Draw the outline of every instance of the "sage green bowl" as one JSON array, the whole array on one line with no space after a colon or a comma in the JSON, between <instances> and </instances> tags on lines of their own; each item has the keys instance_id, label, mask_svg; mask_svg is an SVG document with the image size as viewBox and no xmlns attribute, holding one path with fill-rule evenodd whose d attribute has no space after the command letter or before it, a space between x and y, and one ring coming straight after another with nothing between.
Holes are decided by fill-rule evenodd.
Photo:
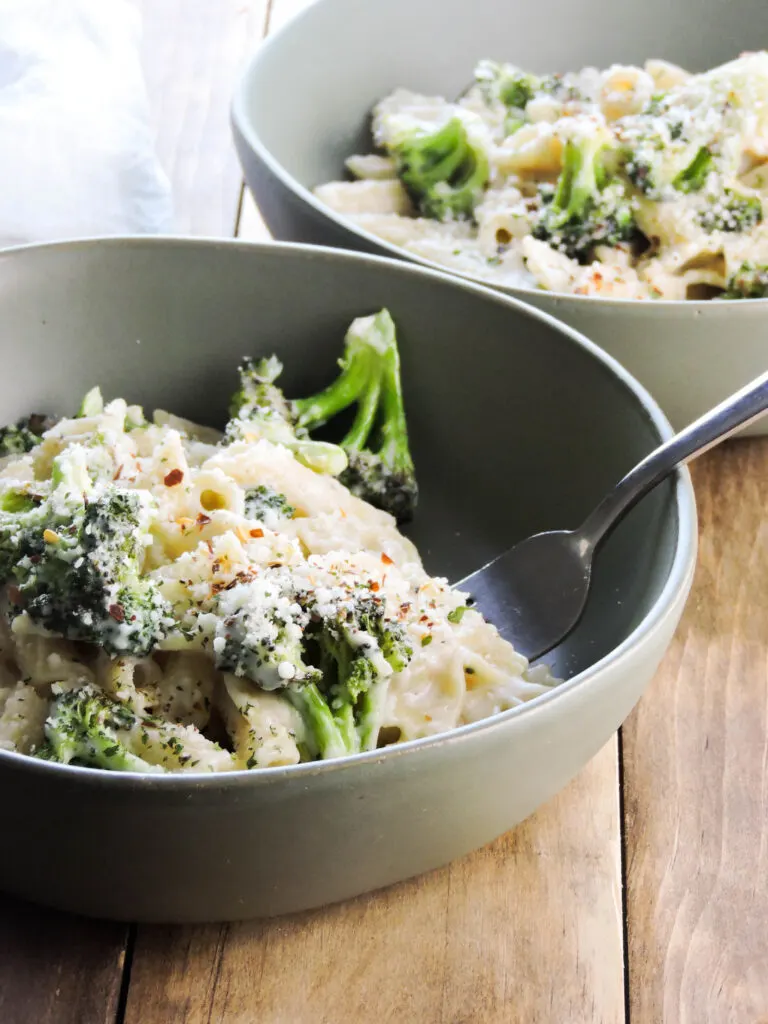
<instances>
[{"instance_id":1,"label":"sage green bowl","mask_svg":"<svg viewBox=\"0 0 768 1024\"><path fill-rule=\"evenodd\" d=\"M411 533L432 572L455 580L532 530L576 525L616 479L671 431L656 405L623 369L572 330L510 298L406 263L307 247L157 239L88 241L0 252L0 420L7 421L33 410L69 413L87 387L98 382L105 392L215 425L223 424L237 363L244 354L276 352L285 363L289 391L320 386L334 367L345 328L354 317L388 305L399 328L406 400L422 499ZM564 786L608 740L639 698L670 641L687 597L695 562L696 516L690 480L686 471L658 488L620 526L597 560L593 598L583 623L553 658L566 683L522 707L440 737L336 761L221 775L146 776L57 765L0 751L0 804L3 816L0 886L20 896L83 914L128 920L176 922L226 920L284 913L336 901L430 870L481 846L518 823Z\"/></svg>"},{"instance_id":2,"label":"sage green bowl","mask_svg":"<svg viewBox=\"0 0 768 1024\"><path fill-rule=\"evenodd\" d=\"M737 57L740 52L768 45L768 4L763 0L705 0L676 4L661 0L631 3L626 0L541 0L528 4L483 0L318 0L263 44L244 70L231 107L235 141L246 178L270 232L278 239L336 246L398 257L428 266L438 265L383 241L330 210L312 195L313 186L344 177L344 159L352 153L371 151L370 111L375 102L399 86L430 94L456 97L466 86L481 57L508 60L535 71L561 71L662 57L698 71ZM507 288L508 293L540 307L586 335L615 357L649 389L677 429L682 427L768 367L768 300L702 302L616 300L555 294L529 288ZM751 427L748 433L768 433L768 418Z\"/></svg>"}]
</instances>

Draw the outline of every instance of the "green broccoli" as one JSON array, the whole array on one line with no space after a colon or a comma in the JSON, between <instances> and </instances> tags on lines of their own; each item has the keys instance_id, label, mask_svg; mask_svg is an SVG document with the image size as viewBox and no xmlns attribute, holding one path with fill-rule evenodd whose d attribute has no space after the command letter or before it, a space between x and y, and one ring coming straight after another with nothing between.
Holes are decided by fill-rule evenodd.
<instances>
[{"instance_id":1,"label":"green broccoli","mask_svg":"<svg viewBox=\"0 0 768 1024\"><path fill-rule=\"evenodd\" d=\"M0 428L0 457L15 454L23 454L31 450L41 442L43 433L51 428L55 423L54 419L38 414L33 415L20 419L16 423Z\"/></svg>"},{"instance_id":2,"label":"green broccoli","mask_svg":"<svg viewBox=\"0 0 768 1024\"><path fill-rule=\"evenodd\" d=\"M712 153L708 147L700 147L690 164L677 174L672 183L677 190L687 193L700 191L705 184L709 176L714 171L714 165Z\"/></svg>"},{"instance_id":3,"label":"green broccoli","mask_svg":"<svg viewBox=\"0 0 768 1024\"><path fill-rule=\"evenodd\" d=\"M511 65L488 60L481 60L475 69L474 78L487 104L498 102L509 108L520 111L524 111L528 103L538 91L542 91L544 84L543 80L537 76L525 72Z\"/></svg>"},{"instance_id":4,"label":"green broccoli","mask_svg":"<svg viewBox=\"0 0 768 1024\"><path fill-rule=\"evenodd\" d=\"M91 684L78 689L65 691L54 699L44 730L47 741L36 754L37 757L62 763L71 763L111 770L150 773L162 772L163 768L149 763L131 751L119 734L133 728L136 721L136 715L128 706L113 700Z\"/></svg>"},{"instance_id":5,"label":"green broccoli","mask_svg":"<svg viewBox=\"0 0 768 1024\"><path fill-rule=\"evenodd\" d=\"M400 522L410 519L417 502L418 491L409 447L400 375L400 361L394 322L387 310L354 321L347 332L340 373L334 382L316 395L288 402L275 382L282 368L275 356L255 363L247 360L241 369L241 387L233 399L225 444L250 435L264 437L289 448L298 460L316 470L338 476L353 493L395 516ZM338 445L312 439L311 433L354 406L356 411L352 424ZM250 508L264 508L265 491L258 488L249 494ZM287 501L280 514L294 514ZM282 502L286 500L280 495L270 500Z\"/></svg>"},{"instance_id":6,"label":"green broccoli","mask_svg":"<svg viewBox=\"0 0 768 1024\"><path fill-rule=\"evenodd\" d=\"M768 298L768 263L762 264L756 264L746 260L729 279L726 290L717 298L724 299L753 299Z\"/></svg>"},{"instance_id":7,"label":"green broccoli","mask_svg":"<svg viewBox=\"0 0 768 1024\"><path fill-rule=\"evenodd\" d=\"M389 674L382 672L381 659L385 661L393 672L403 671L413 654L401 624L385 616L382 602L371 592L362 588L356 593L351 609L348 602L334 614L319 618L321 623L310 630L309 637L318 649L323 688L334 717L346 738L350 750L366 750L375 749L381 724L381 714L388 685Z\"/></svg>"},{"instance_id":8,"label":"green broccoli","mask_svg":"<svg viewBox=\"0 0 768 1024\"><path fill-rule=\"evenodd\" d=\"M443 125L431 131L419 126L409 126L390 141L389 147L395 159L398 176L422 215L443 221L470 218L489 179L490 171L487 155L481 146L470 139L463 121L458 117L453 117Z\"/></svg>"},{"instance_id":9,"label":"green broccoli","mask_svg":"<svg viewBox=\"0 0 768 1024\"><path fill-rule=\"evenodd\" d=\"M340 376L320 394L293 402L299 428L310 430L322 426L353 405L357 407L354 420L340 444L349 459L348 467L341 475L341 480L356 495L393 515L401 522L411 518L417 502L418 490L409 445L401 383L399 354L394 323L388 311L383 309L375 315L356 319L347 332Z\"/></svg>"},{"instance_id":10,"label":"green broccoli","mask_svg":"<svg viewBox=\"0 0 768 1024\"><path fill-rule=\"evenodd\" d=\"M298 591L289 570L281 567L267 569L257 576L239 580L218 595L213 610L217 620L213 648L217 668L248 679L264 690L278 693L298 710L305 725L308 755L328 758L375 748L390 674L406 667L412 653L401 624L386 617L382 602L367 584L337 592Z\"/></svg>"},{"instance_id":11,"label":"green broccoli","mask_svg":"<svg viewBox=\"0 0 768 1024\"><path fill-rule=\"evenodd\" d=\"M347 467L347 459L343 451L337 446L326 442L310 440L305 432L297 431L293 411L276 382L282 371L282 363L274 356L256 361L245 359L239 368L240 387L230 402L230 419L226 427L224 442L230 443L254 436L282 445L291 450L298 461L316 471L336 476Z\"/></svg>"},{"instance_id":12,"label":"green broccoli","mask_svg":"<svg viewBox=\"0 0 768 1024\"><path fill-rule=\"evenodd\" d=\"M236 767L233 756L190 726L161 720L150 714L140 714L127 702L118 700L89 683L78 689L64 691L55 696L44 729L45 741L35 754L38 758L111 770L151 773L183 769L193 770L202 762L203 770L230 770Z\"/></svg>"},{"instance_id":13,"label":"green broccoli","mask_svg":"<svg viewBox=\"0 0 768 1024\"><path fill-rule=\"evenodd\" d=\"M731 189L726 188L721 195L712 196L707 207L698 214L698 223L708 232L720 231L737 233L749 231L763 220L762 202L758 196L743 196Z\"/></svg>"},{"instance_id":14,"label":"green broccoli","mask_svg":"<svg viewBox=\"0 0 768 1024\"><path fill-rule=\"evenodd\" d=\"M110 487L96 497L87 493L86 482L79 478L83 470L73 458L62 464L61 457L54 462L54 490L48 499L16 514L0 512L0 573L13 584L9 589L11 617L25 611L35 623L66 638L98 644L110 655L129 654L142 657L149 653L168 629L169 608L154 581L141 575L142 539L148 529L149 513L138 491Z\"/></svg>"},{"instance_id":15,"label":"green broccoli","mask_svg":"<svg viewBox=\"0 0 768 1024\"><path fill-rule=\"evenodd\" d=\"M613 246L632 239L636 230L631 204L620 181L610 177L605 165L607 145L599 133L566 142L563 155L563 167L553 195L549 189L541 190L542 205L532 231L534 236L569 256L581 260L589 259L593 247L600 244Z\"/></svg>"},{"instance_id":16,"label":"green broccoli","mask_svg":"<svg viewBox=\"0 0 768 1024\"><path fill-rule=\"evenodd\" d=\"M250 519L269 522L290 519L295 515L296 509L290 504L285 496L267 485L260 485L246 490L245 501L245 515Z\"/></svg>"},{"instance_id":17,"label":"green broccoli","mask_svg":"<svg viewBox=\"0 0 768 1024\"><path fill-rule=\"evenodd\" d=\"M251 679L266 691L282 689L290 682L303 685L320 680L320 671L305 663L302 636L310 617L301 603L289 570L281 566L268 569L257 576L243 574L217 595L213 611L217 618L216 633L213 643L214 659L218 669Z\"/></svg>"}]
</instances>

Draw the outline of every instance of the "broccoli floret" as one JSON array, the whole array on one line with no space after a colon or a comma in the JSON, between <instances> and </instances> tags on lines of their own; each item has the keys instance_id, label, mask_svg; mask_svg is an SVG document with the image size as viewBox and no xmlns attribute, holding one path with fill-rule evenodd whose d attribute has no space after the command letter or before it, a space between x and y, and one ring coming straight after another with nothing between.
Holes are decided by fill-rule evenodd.
<instances>
[{"instance_id":1,"label":"broccoli floret","mask_svg":"<svg viewBox=\"0 0 768 1024\"><path fill-rule=\"evenodd\" d=\"M297 510L288 501L285 495L266 485L260 485L245 492L245 513L248 518L264 521L291 519Z\"/></svg>"},{"instance_id":2,"label":"broccoli floret","mask_svg":"<svg viewBox=\"0 0 768 1024\"><path fill-rule=\"evenodd\" d=\"M579 89L561 74L553 74L541 76L526 72L511 64L504 64L489 60L481 60L475 70L474 77L484 99L487 104L501 103L519 116L523 114L529 102L537 95L548 95L562 102L580 100L584 98Z\"/></svg>"},{"instance_id":3,"label":"broccoli floret","mask_svg":"<svg viewBox=\"0 0 768 1024\"><path fill-rule=\"evenodd\" d=\"M698 215L698 223L708 232L720 231L737 233L749 231L762 221L763 217L762 203L759 197L741 195L731 189L725 189L721 195L713 196L707 208Z\"/></svg>"},{"instance_id":4,"label":"broccoli floret","mask_svg":"<svg viewBox=\"0 0 768 1024\"><path fill-rule=\"evenodd\" d=\"M547 242L570 257L582 260L587 259L595 245L602 244L613 246L632 239L636 231L631 204L620 181L611 179L605 168L606 143L598 133L566 142L563 155L563 167L553 196L548 190L543 191L541 209L532 231L534 237Z\"/></svg>"},{"instance_id":5,"label":"broccoli floret","mask_svg":"<svg viewBox=\"0 0 768 1024\"><path fill-rule=\"evenodd\" d=\"M288 568L273 567L247 579L240 578L217 596L214 612L217 620L213 648L218 669L249 679L262 689L280 694L299 711L306 727L308 755L326 758L375 748L389 676L407 665L412 653L401 624L386 617L381 599L366 585L339 588L338 592L299 591Z\"/></svg>"},{"instance_id":6,"label":"broccoli floret","mask_svg":"<svg viewBox=\"0 0 768 1024\"><path fill-rule=\"evenodd\" d=\"M266 691L282 689L290 682L303 684L320 680L320 671L305 663L301 637L310 619L288 569L278 565L256 575L242 574L216 596L214 612L217 618L213 648L215 661L218 668L238 676L249 678Z\"/></svg>"},{"instance_id":7,"label":"broccoli floret","mask_svg":"<svg viewBox=\"0 0 768 1024\"><path fill-rule=\"evenodd\" d=\"M274 356L255 361L247 357L241 364L238 371L240 376L240 387L230 401L229 413L231 418L233 431L241 428L237 421L242 421L242 427L255 421L266 424L273 424L276 430L287 428L292 432L293 426L290 406L276 382L283 370L282 363Z\"/></svg>"},{"instance_id":8,"label":"broccoli floret","mask_svg":"<svg viewBox=\"0 0 768 1024\"><path fill-rule=\"evenodd\" d=\"M537 76L525 72L511 65L483 59L476 67L474 76L484 98L487 103L499 102L510 108L523 111L535 94L542 89L542 80Z\"/></svg>"},{"instance_id":9,"label":"broccoli floret","mask_svg":"<svg viewBox=\"0 0 768 1024\"><path fill-rule=\"evenodd\" d=\"M316 471L336 476L347 467L347 459L343 451L337 446L326 442L310 440L305 431L297 430L293 409L276 383L284 367L275 356L257 361L245 359L239 368L240 387L230 402L230 419L225 429L224 443L231 443L252 437L259 437L287 447L301 463Z\"/></svg>"},{"instance_id":10,"label":"broccoli floret","mask_svg":"<svg viewBox=\"0 0 768 1024\"><path fill-rule=\"evenodd\" d=\"M350 608L347 603L336 614L322 618L320 624L310 631L310 638L317 645L323 688L335 719L345 737L350 750L366 750L375 749L381 724L381 714L391 672L403 671L413 654L401 624L385 617L382 603L372 593L361 588Z\"/></svg>"},{"instance_id":11,"label":"broccoli floret","mask_svg":"<svg viewBox=\"0 0 768 1024\"><path fill-rule=\"evenodd\" d=\"M768 264L756 264L746 260L729 279L726 290L718 297L722 299L753 299L768 298Z\"/></svg>"},{"instance_id":12,"label":"broccoli floret","mask_svg":"<svg viewBox=\"0 0 768 1024\"><path fill-rule=\"evenodd\" d=\"M46 502L18 515L0 518L0 564L15 584L9 588L11 617L24 611L35 623L66 638L98 644L110 655L146 656L166 632L169 609L154 581L141 575L142 539L148 529L148 512L138 492L111 487L93 499L66 490L72 481L65 479ZM63 475L54 465L54 478Z\"/></svg>"},{"instance_id":13,"label":"broccoli floret","mask_svg":"<svg viewBox=\"0 0 768 1024\"><path fill-rule=\"evenodd\" d=\"M440 220L462 219L471 217L489 179L490 171L487 155L481 147L470 139L463 121L457 116L432 131L416 125L403 130L390 142L390 148L395 159L398 176L422 215Z\"/></svg>"},{"instance_id":14,"label":"broccoli floret","mask_svg":"<svg viewBox=\"0 0 768 1024\"><path fill-rule=\"evenodd\" d=\"M331 385L317 395L296 401L294 405L300 429L310 430L323 425L351 406L356 406L355 419L341 443L350 465L339 477L353 493L379 508L389 512L402 522L411 518L417 502L418 492L413 462L410 454L400 374L400 361L394 322L386 309L374 315L356 319L346 334L344 356L340 362L341 373Z\"/></svg>"},{"instance_id":15,"label":"broccoli floret","mask_svg":"<svg viewBox=\"0 0 768 1024\"><path fill-rule=\"evenodd\" d=\"M15 454L23 454L31 450L42 441L42 434L56 424L54 419L38 414L34 414L19 420L14 424L0 428L0 457Z\"/></svg>"},{"instance_id":16,"label":"broccoli floret","mask_svg":"<svg viewBox=\"0 0 768 1024\"><path fill-rule=\"evenodd\" d=\"M355 320L347 332L340 373L336 380L319 394L289 402L276 383L283 366L274 358L257 362L246 361L241 368L241 387L232 401L231 418L226 430L225 443L254 436L287 446L298 460L318 471L337 475L354 494L394 515L400 522L410 519L417 502L418 492L408 440L400 375L400 361L394 322L386 309L375 314ZM339 445L313 439L310 434L353 406L357 408L353 423ZM257 488L249 493L250 509L270 507L263 502L267 489ZM287 516L295 512L281 494L272 498L274 511Z\"/></svg>"},{"instance_id":17,"label":"broccoli floret","mask_svg":"<svg viewBox=\"0 0 768 1024\"><path fill-rule=\"evenodd\" d=\"M132 752L118 733L134 728L137 717L131 708L112 699L92 685L87 685L79 689L62 692L54 700L44 728L47 743L38 751L36 756L62 763L72 763L111 770L156 773L163 769L146 761Z\"/></svg>"},{"instance_id":18,"label":"broccoli floret","mask_svg":"<svg viewBox=\"0 0 768 1024\"><path fill-rule=\"evenodd\" d=\"M202 762L203 770L230 769L235 767L232 755L202 735L192 727L161 720L152 715L139 714L129 703L117 700L90 683L76 690L64 691L55 697L44 729L46 741L36 753L37 757L62 763L72 763L111 770L159 773L168 770L193 769Z\"/></svg>"}]
</instances>

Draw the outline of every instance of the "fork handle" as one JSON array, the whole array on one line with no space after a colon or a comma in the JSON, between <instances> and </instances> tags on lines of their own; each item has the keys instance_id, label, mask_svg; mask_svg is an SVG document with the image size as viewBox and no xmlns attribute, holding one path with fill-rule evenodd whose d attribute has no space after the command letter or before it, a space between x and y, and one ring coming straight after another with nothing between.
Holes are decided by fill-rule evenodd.
<instances>
[{"instance_id":1,"label":"fork handle","mask_svg":"<svg viewBox=\"0 0 768 1024\"><path fill-rule=\"evenodd\" d=\"M583 544L590 549L596 547L630 509L653 488L671 473L757 419L768 410L768 372L765 372L658 447L629 472L589 515L577 532Z\"/></svg>"}]
</instances>

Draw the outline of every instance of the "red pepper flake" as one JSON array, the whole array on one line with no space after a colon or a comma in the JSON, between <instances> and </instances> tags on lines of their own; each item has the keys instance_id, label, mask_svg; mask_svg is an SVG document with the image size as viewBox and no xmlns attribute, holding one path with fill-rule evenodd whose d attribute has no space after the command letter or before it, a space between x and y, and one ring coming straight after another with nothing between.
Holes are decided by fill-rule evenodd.
<instances>
[{"instance_id":1,"label":"red pepper flake","mask_svg":"<svg viewBox=\"0 0 768 1024\"><path fill-rule=\"evenodd\" d=\"M373 592L377 592L380 588L379 582L373 581L370 584L370 588Z\"/></svg>"},{"instance_id":2,"label":"red pepper flake","mask_svg":"<svg viewBox=\"0 0 768 1024\"><path fill-rule=\"evenodd\" d=\"M264 537L264 533L263 529L259 528L254 528L249 531L251 538L260 538Z\"/></svg>"},{"instance_id":3,"label":"red pepper flake","mask_svg":"<svg viewBox=\"0 0 768 1024\"><path fill-rule=\"evenodd\" d=\"M117 468L113 478L114 481L118 480L121 476L123 470L123 466L121 463Z\"/></svg>"},{"instance_id":4,"label":"red pepper flake","mask_svg":"<svg viewBox=\"0 0 768 1024\"><path fill-rule=\"evenodd\" d=\"M392 559L385 553L382 553L381 558L382 563L387 564L385 565L390 565L394 564Z\"/></svg>"},{"instance_id":5,"label":"red pepper flake","mask_svg":"<svg viewBox=\"0 0 768 1024\"><path fill-rule=\"evenodd\" d=\"M211 522L211 518L203 513L197 513L196 521L199 526L203 526Z\"/></svg>"},{"instance_id":6,"label":"red pepper flake","mask_svg":"<svg viewBox=\"0 0 768 1024\"><path fill-rule=\"evenodd\" d=\"M183 479L184 474L182 470L177 468L170 471L164 478L164 482L165 486L170 487L178 485Z\"/></svg>"},{"instance_id":7,"label":"red pepper flake","mask_svg":"<svg viewBox=\"0 0 768 1024\"><path fill-rule=\"evenodd\" d=\"M125 619L125 612L122 606L115 604L111 604L108 609L109 614L113 619L119 623L122 623Z\"/></svg>"}]
</instances>

